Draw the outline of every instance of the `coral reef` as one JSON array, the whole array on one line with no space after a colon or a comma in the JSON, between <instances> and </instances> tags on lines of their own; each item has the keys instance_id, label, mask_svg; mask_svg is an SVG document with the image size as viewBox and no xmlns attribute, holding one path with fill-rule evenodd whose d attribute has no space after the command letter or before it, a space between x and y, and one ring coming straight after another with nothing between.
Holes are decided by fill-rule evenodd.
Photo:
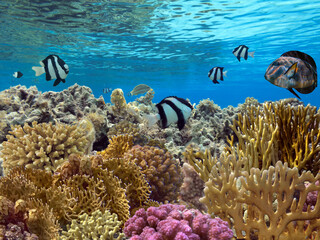
<instances>
[{"instance_id":1,"label":"coral reef","mask_svg":"<svg viewBox=\"0 0 320 240\"><path fill-rule=\"evenodd\" d=\"M148 182L151 188L151 193L150 198L157 201L161 202L168 201L173 201L177 200L178 195L180 186L182 185L183 177L181 172L181 168L178 161L173 158L170 153L162 149L156 147L146 146L142 146L136 145L126 152L124 154L124 158L129 160L141 167L141 172L145 175Z\"/></svg>"},{"instance_id":2,"label":"coral reef","mask_svg":"<svg viewBox=\"0 0 320 240\"><path fill-rule=\"evenodd\" d=\"M185 206L181 205L164 204L159 207L151 207L146 210L142 209L138 210L133 217L128 220L125 224L124 233L132 240L163 239L172 240L194 239L195 240L213 240L217 239L224 240L228 240L232 238L233 234L227 223L218 218L213 219L208 215L201 214L198 210L188 209Z\"/></svg>"},{"instance_id":3,"label":"coral reef","mask_svg":"<svg viewBox=\"0 0 320 240\"><path fill-rule=\"evenodd\" d=\"M300 175L297 168L289 168L287 163L283 164L280 160L274 166L270 166L267 171L252 167L249 172L245 169L244 164L248 159L234 151L232 153L228 152L224 152L212 168L204 191L205 197L199 200L207 206L209 214L214 214L218 216L222 219L229 222L234 229L238 238L262 239L289 239L296 230L309 222L309 227L302 228L303 232L299 234L307 237L319 230L320 208L320 194L317 198L317 202L312 210L310 206L305 212L303 209L308 193L320 190L320 186L314 183L320 179L320 174L315 176L310 172L304 172ZM311 185L305 186L307 182Z\"/></svg>"},{"instance_id":4,"label":"coral reef","mask_svg":"<svg viewBox=\"0 0 320 240\"><path fill-rule=\"evenodd\" d=\"M247 110L247 114L243 116L239 113L238 118L231 127L235 133L239 141L238 145L240 149L244 151L249 160L248 170L252 167L257 167L261 169L267 169L270 165L274 166L276 161L279 159L284 162L287 162L289 167L296 167L300 170L305 169L309 169L316 173L319 171L320 167L319 161L320 157L320 114L317 113L316 107L298 105L296 108L282 101L274 103L264 103L262 107L250 106ZM233 146L233 138L228 143Z\"/></svg>"},{"instance_id":5,"label":"coral reef","mask_svg":"<svg viewBox=\"0 0 320 240\"><path fill-rule=\"evenodd\" d=\"M36 240L40 239L47 240L56 239L58 235L58 231L60 228L57 224L53 215L49 208L39 202L31 202L27 203L23 200L12 201L5 197L0 196L0 239L32 240Z\"/></svg>"},{"instance_id":6,"label":"coral reef","mask_svg":"<svg viewBox=\"0 0 320 240\"><path fill-rule=\"evenodd\" d=\"M91 144L86 137L86 132L81 128L76 125L68 125L57 122L55 126L51 123L44 123L38 124L34 121L30 127L27 123L22 127L18 125L11 126L12 129L7 136L8 140L3 143L3 148L1 152L1 156L3 159L3 165L4 173L8 172L11 168L18 166L24 166L28 168L43 169L53 172L61 164L66 161L69 155L73 153L84 153L88 148L88 143Z\"/></svg>"},{"instance_id":7,"label":"coral reef","mask_svg":"<svg viewBox=\"0 0 320 240\"><path fill-rule=\"evenodd\" d=\"M107 148L104 150L100 152L97 153L101 155L106 159L111 158L123 157L123 156L128 150L132 148L133 144L133 136L131 135L125 134L123 135L119 135L111 137L110 142Z\"/></svg>"},{"instance_id":8,"label":"coral reef","mask_svg":"<svg viewBox=\"0 0 320 240\"><path fill-rule=\"evenodd\" d=\"M182 168L183 176L183 183L180 189L179 202L184 201L181 203L183 203L192 207L200 210L204 212L207 210L205 205L199 201L200 198L204 196L204 192L203 192L205 185L203 180L199 177L198 173L194 170L192 166L187 163L184 163Z\"/></svg>"},{"instance_id":9,"label":"coral reef","mask_svg":"<svg viewBox=\"0 0 320 240\"><path fill-rule=\"evenodd\" d=\"M107 210L103 213L98 209L89 215L86 213L80 215L78 219L74 219L70 225L67 225L67 231L62 231L60 238L62 240L72 240L76 239L80 240L89 239L93 239L118 240L125 239L123 233L120 233L120 229L121 223L118 219L116 214L112 214Z\"/></svg>"}]
</instances>

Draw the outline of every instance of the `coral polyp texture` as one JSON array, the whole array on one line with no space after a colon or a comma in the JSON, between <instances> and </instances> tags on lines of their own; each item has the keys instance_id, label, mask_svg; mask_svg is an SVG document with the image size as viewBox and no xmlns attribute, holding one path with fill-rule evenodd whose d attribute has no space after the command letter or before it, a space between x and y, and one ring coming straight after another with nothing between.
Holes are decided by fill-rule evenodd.
<instances>
[{"instance_id":1,"label":"coral polyp texture","mask_svg":"<svg viewBox=\"0 0 320 240\"><path fill-rule=\"evenodd\" d=\"M44 123L38 124L37 122L33 122L31 127L27 123L22 127L18 125L11 126L12 129L7 136L7 141L3 142L3 148L1 152L1 156L3 159L3 167L5 173L13 167L22 166L27 168L44 169L53 172L61 164L66 161L69 155L73 153L84 153L88 148L87 146L89 142L85 135L84 131L76 125L68 125L57 122L55 126L51 123Z\"/></svg>"},{"instance_id":2,"label":"coral polyp texture","mask_svg":"<svg viewBox=\"0 0 320 240\"><path fill-rule=\"evenodd\" d=\"M235 230L237 238L270 240L275 239L313 239L319 238L320 216L320 195L317 196L316 204L311 208L303 209L309 192L320 191L320 186L315 184L320 178L320 173L315 176L309 171L299 174L298 168L289 168L287 163L283 163L279 160L274 166L270 166L267 170L262 170L252 167L249 172L245 167L245 163L248 159L234 150L232 153L228 152L223 152L218 161L216 161L209 174L209 178L205 185L204 192L205 196L199 200L207 206L209 214L213 214L230 223ZM310 183L310 185L305 185L305 183Z\"/></svg>"},{"instance_id":3,"label":"coral polyp texture","mask_svg":"<svg viewBox=\"0 0 320 240\"><path fill-rule=\"evenodd\" d=\"M132 218L131 218L125 223L124 232L131 240L147 240L149 239L160 240L164 239L169 240L228 240L232 238L233 234L232 230L228 227L228 223L218 218L212 219L208 214L203 214L198 210L192 209L188 209L183 205L164 204L158 207L149 207L147 210L143 209L138 210Z\"/></svg>"},{"instance_id":4,"label":"coral polyp texture","mask_svg":"<svg viewBox=\"0 0 320 240\"><path fill-rule=\"evenodd\" d=\"M151 188L150 198L159 202L170 201L176 201L178 196L180 187L183 181L183 177L180 166L178 160L174 159L169 152L162 149L155 147L147 146L141 146L137 145L134 146L124 154L124 158L129 160L140 166L142 172L145 176Z\"/></svg>"},{"instance_id":5,"label":"coral polyp texture","mask_svg":"<svg viewBox=\"0 0 320 240\"><path fill-rule=\"evenodd\" d=\"M71 224L67 226L67 231L62 231L62 235L60 237L61 240L89 239L97 239L116 240L120 240L125 239L124 234L120 232L122 223L118 219L117 214L111 214L107 209L104 213L99 210L97 210L89 215L86 213L80 215L78 219L72 220Z\"/></svg>"},{"instance_id":6,"label":"coral polyp texture","mask_svg":"<svg viewBox=\"0 0 320 240\"><path fill-rule=\"evenodd\" d=\"M320 113L317 113L316 107L299 105L295 107L283 101L275 103L264 103L262 107L251 106L246 109L247 113L243 116L239 113L238 118L231 127L235 133L239 141L238 145L241 150L243 150L250 159L251 164L248 165L248 170L251 167L257 167L261 169L266 169L271 165L275 165L277 159L287 163L290 168L296 167L300 170L311 170L315 173L319 172L320 166L319 162L320 156ZM228 141L230 145L234 145L232 139Z\"/></svg>"}]
</instances>

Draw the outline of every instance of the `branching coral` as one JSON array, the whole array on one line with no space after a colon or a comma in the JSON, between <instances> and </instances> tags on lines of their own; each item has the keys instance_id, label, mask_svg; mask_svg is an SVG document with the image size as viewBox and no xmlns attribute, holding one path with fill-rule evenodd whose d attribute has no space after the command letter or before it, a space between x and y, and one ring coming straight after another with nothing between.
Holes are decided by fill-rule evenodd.
<instances>
[{"instance_id":1,"label":"branching coral","mask_svg":"<svg viewBox=\"0 0 320 240\"><path fill-rule=\"evenodd\" d=\"M112 214L107 210L103 213L99 210L95 210L92 214L88 215L87 213L80 215L78 219L74 219L70 225L67 225L67 231L63 231L60 237L61 240L72 240L76 239L80 240L91 239L98 239L119 240L124 239L124 234L120 232L120 227L122 224L118 219L117 214Z\"/></svg>"},{"instance_id":2,"label":"branching coral","mask_svg":"<svg viewBox=\"0 0 320 240\"><path fill-rule=\"evenodd\" d=\"M210 171L209 179L206 183L205 193L205 197L199 200L208 206L208 212L218 216L232 224L236 232L238 238L257 239L262 240L281 239L290 235L294 230L309 222L314 224L307 228L303 228L305 237L309 236L314 231L319 230L317 226L317 222L320 217L320 195L318 196L316 204L312 210L309 206L307 211L302 210L305 203L309 192L320 190L320 186L316 185L315 182L320 179L320 173L315 178L311 172L305 172L300 175L297 168L290 169L286 163L278 162L267 170L261 170L258 168L251 168L249 173L243 166L247 159L239 156L236 152L230 153L227 152L222 154L219 160ZM306 182L311 183L306 188L305 184Z\"/></svg>"},{"instance_id":3,"label":"branching coral","mask_svg":"<svg viewBox=\"0 0 320 240\"><path fill-rule=\"evenodd\" d=\"M55 125L46 123L38 124L34 121L30 127L27 123L22 127L18 125L11 126L12 130L9 135L7 135L8 140L3 143L3 149L1 152L1 156L3 159L3 166L5 174L10 169L17 166L24 166L27 168L44 169L52 172L62 163L67 160L68 156L73 153L83 153L87 148L88 141L83 130L75 125L69 125L58 123Z\"/></svg>"},{"instance_id":4,"label":"branching coral","mask_svg":"<svg viewBox=\"0 0 320 240\"><path fill-rule=\"evenodd\" d=\"M144 146L143 147L136 145L124 154L124 158L133 162L141 167L142 171L150 185L152 194L151 192L150 198L157 201L161 202L166 201L173 201L177 199L179 193L179 189L182 184L183 178L179 164L177 160L173 159L170 153L156 147Z\"/></svg>"},{"instance_id":5,"label":"branching coral","mask_svg":"<svg viewBox=\"0 0 320 240\"><path fill-rule=\"evenodd\" d=\"M107 209L114 213L116 213L121 221L125 221L129 216L129 205L125 194L126 190L121 186L121 182L111 171L105 170L99 167L93 167L89 158L81 158L74 154L69 157L69 160L59 167L55 173L55 184L62 187L71 201L73 199L78 199L69 205L69 209L67 211L67 220L75 219L80 215L84 213L90 213L99 209L103 211Z\"/></svg>"},{"instance_id":6,"label":"branching coral","mask_svg":"<svg viewBox=\"0 0 320 240\"><path fill-rule=\"evenodd\" d=\"M58 235L58 231L60 228L57 223L53 214L50 210L48 206L41 203L42 202L34 201L28 203L20 199L14 202L0 195L0 239L8 239L35 240L39 239L48 240L56 239Z\"/></svg>"},{"instance_id":7,"label":"branching coral","mask_svg":"<svg viewBox=\"0 0 320 240\"><path fill-rule=\"evenodd\" d=\"M123 157L124 153L128 151L133 145L133 136L131 135L125 134L123 135L119 135L111 137L110 142L107 148L104 150L100 152L97 152L101 155L106 159L111 158Z\"/></svg>"},{"instance_id":8,"label":"branching coral","mask_svg":"<svg viewBox=\"0 0 320 240\"><path fill-rule=\"evenodd\" d=\"M316 108L309 105L305 107L301 105L294 107L289 104L285 104L284 100L277 103L265 103L262 108L253 105L248 107L247 112L247 116L238 115L238 120L234 122L232 128L239 140L239 147L251 161L248 167L248 171L252 167L258 167L261 169L267 169L270 165L274 165L278 159L288 163L289 167L296 167L300 170L305 169L311 169L314 173L318 172L320 166L319 162L320 156L320 114L316 112ZM229 144L233 146L233 141L229 139Z\"/></svg>"}]
</instances>

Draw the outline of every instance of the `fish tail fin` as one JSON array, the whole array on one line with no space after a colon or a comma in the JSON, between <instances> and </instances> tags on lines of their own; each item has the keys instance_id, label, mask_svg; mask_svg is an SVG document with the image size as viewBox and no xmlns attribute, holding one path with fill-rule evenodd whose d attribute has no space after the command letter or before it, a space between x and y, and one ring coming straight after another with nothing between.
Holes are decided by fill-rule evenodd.
<instances>
[{"instance_id":1,"label":"fish tail fin","mask_svg":"<svg viewBox=\"0 0 320 240\"><path fill-rule=\"evenodd\" d=\"M293 94L299 99L301 100L301 99L296 92L293 92L295 91L291 88L288 88L289 91Z\"/></svg>"},{"instance_id":2,"label":"fish tail fin","mask_svg":"<svg viewBox=\"0 0 320 240\"><path fill-rule=\"evenodd\" d=\"M227 77L227 72L229 71L224 71L223 74L224 77Z\"/></svg>"},{"instance_id":3,"label":"fish tail fin","mask_svg":"<svg viewBox=\"0 0 320 240\"><path fill-rule=\"evenodd\" d=\"M152 127L155 123L156 124L159 119L159 114L152 114L148 115L145 115L144 118L147 122L148 128Z\"/></svg>"},{"instance_id":4,"label":"fish tail fin","mask_svg":"<svg viewBox=\"0 0 320 240\"><path fill-rule=\"evenodd\" d=\"M247 54L253 58L254 58L254 55L255 51L251 52L250 52Z\"/></svg>"},{"instance_id":5,"label":"fish tail fin","mask_svg":"<svg viewBox=\"0 0 320 240\"><path fill-rule=\"evenodd\" d=\"M34 66L33 65L32 70L36 71L35 72L35 76L39 76L43 74L44 72L45 74L45 70L44 67L40 67Z\"/></svg>"}]
</instances>

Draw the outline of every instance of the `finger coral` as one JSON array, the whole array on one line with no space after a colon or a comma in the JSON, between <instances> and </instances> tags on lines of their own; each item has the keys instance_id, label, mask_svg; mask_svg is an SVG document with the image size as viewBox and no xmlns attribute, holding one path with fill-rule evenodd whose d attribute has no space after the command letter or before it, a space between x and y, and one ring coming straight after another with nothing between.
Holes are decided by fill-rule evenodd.
<instances>
[{"instance_id":1,"label":"finger coral","mask_svg":"<svg viewBox=\"0 0 320 240\"><path fill-rule=\"evenodd\" d=\"M142 146L136 145L129 150L124 154L124 158L131 161L140 166L142 172L145 176L151 188L151 193L150 198L159 202L168 201L173 201L177 199L179 192L180 186L182 185L183 179L181 168L177 160L173 159L170 153L162 149L155 147L146 146Z\"/></svg>"},{"instance_id":2,"label":"finger coral","mask_svg":"<svg viewBox=\"0 0 320 240\"><path fill-rule=\"evenodd\" d=\"M146 212L143 208L137 211L134 216L125 223L124 233L132 240L163 239L170 240L182 240L186 239L199 240L228 240L232 238L233 234L227 223L218 218L213 219L208 215L201 214L198 210L188 209L183 205L178 205L167 204L157 207L149 207Z\"/></svg>"},{"instance_id":3,"label":"finger coral","mask_svg":"<svg viewBox=\"0 0 320 240\"><path fill-rule=\"evenodd\" d=\"M53 172L60 164L67 160L68 156L73 153L83 153L87 148L88 141L83 130L75 125L68 125L60 123L53 124L51 123L46 123L38 124L34 121L30 127L27 123L22 127L18 125L11 126L12 129L7 136L7 141L3 142L3 149L1 152L1 156L3 159L3 167L5 173L12 168L18 166L22 166L27 168L44 169L47 171Z\"/></svg>"},{"instance_id":4,"label":"finger coral","mask_svg":"<svg viewBox=\"0 0 320 240\"><path fill-rule=\"evenodd\" d=\"M62 231L60 238L61 240L88 239L97 239L114 240L118 240L125 239L123 233L120 233L120 229L121 223L118 219L116 214L111 214L107 209L104 213L99 210L97 210L89 215L86 213L80 215L78 219L74 219L70 225L67 225L67 231Z\"/></svg>"},{"instance_id":5,"label":"finger coral","mask_svg":"<svg viewBox=\"0 0 320 240\"><path fill-rule=\"evenodd\" d=\"M238 147L244 152L250 161L248 168L249 171L250 166L262 169L267 169L270 165L274 165L278 159L287 163L290 168L296 167L300 170L307 169L316 174L319 170L320 148L320 113L317 113L316 107L299 105L295 107L285 103L283 100L279 102L263 104L263 108L257 107L253 105L248 107L246 116L238 115L238 119L231 127L235 133L239 141ZM230 145L233 145L233 141L229 140Z\"/></svg>"},{"instance_id":6,"label":"finger coral","mask_svg":"<svg viewBox=\"0 0 320 240\"><path fill-rule=\"evenodd\" d=\"M266 240L276 239L289 239L295 229L301 229L306 238L311 236L314 232L319 231L319 225L317 222L320 217L320 195L317 196L317 200L315 206L304 211L304 207L309 192L320 191L320 186L315 184L320 178L320 174L314 176L310 171L300 174L297 168L289 168L287 163L283 163L279 160L274 166L270 166L267 170L261 170L258 168L251 168L249 172L243 167L244 163L247 159L242 157L234 152L231 154L226 152L221 155L219 160L212 169L204 191L205 197L199 200L208 207L208 213L216 215L229 222L234 228L238 238ZM302 227L309 222L310 227ZM305 183L310 183L310 185L305 185Z\"/></svg>"}]
</instances>

